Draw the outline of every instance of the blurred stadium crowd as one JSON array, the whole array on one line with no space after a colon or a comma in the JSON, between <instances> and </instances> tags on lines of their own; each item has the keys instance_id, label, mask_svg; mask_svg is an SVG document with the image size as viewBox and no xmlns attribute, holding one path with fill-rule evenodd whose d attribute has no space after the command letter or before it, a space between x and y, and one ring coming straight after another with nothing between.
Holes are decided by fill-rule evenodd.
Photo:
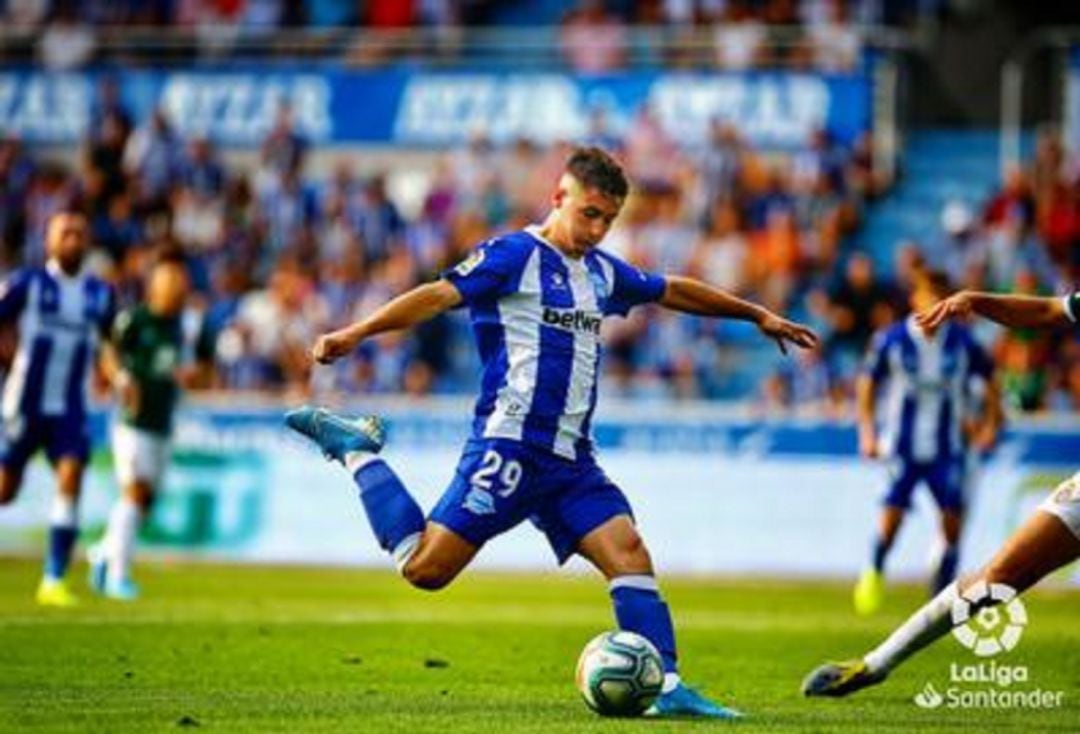
<instances>
[{"instance_id":1,"label":"blurred stadium crowd","mask_svg":"<svg viewBox=\"0 0 1080 734\"><path fill-rule=\"evenodd\" d=\"M563 61L574 70L590 73L612 71L636 62L674 67L701 66L742 69L765 65L806 66L832 71L851 69L860 59L862 26L910 26L941 11L945 0L605 0L502 2L491 0L103 0L0 0L0 29L8 43L0 45L0 58L18 58L31 51L45 69L63 70L118 57L109 47L123 45L120 59L138 57L160 37L133 38L130 29L168 28L180 42L183 60L225 57L253 43L272 52L287 54L299 50L297 34L316 34L315 55L357 65L377 64L409 57L419 41L427 56L434 47L442 61L462 55L457 29L508 26L529 27L541 44L557 46ZM350 29L383 32L383 37L349 33ZM633 33L635 29L661 30L658 37ZM171 51L153 48L157 58Z\"/></svg>"},{"instance_id":2,"label":"blurred stadium crowd","mask_svg":"<svg viewBox=\"0 0 1080 734\"><path fill-rule=\"evenodd\" d=\"M419 207L396 201L387 182L395 171L375 169L357 153L341 153L329 177L309 173L309 146L284 106L251 167L236 165L204 138L182 139L163 112L137 125L106 76L78 160L58 158L9 138L0 141L0 228L4 271L43 259L44 224L51 213L74 206L86 212L92 224L96 266L108 273L129 305L139 298L142 278L156 249L179 244L189 256L195 287L186 323L192 336L205 324L216 334L216 388L230 391L398 393L468 393L476 386L477 364L463 314L440 318L409 334L387 336L365 346L351 359L312 374L306 352L316 334L356 319L405 289L451 266L484 238L540 220L571 143L543 148L524 138L499 148L479 129L466 146L434 157ZM584 143L602 145L625 161L636 188L605 246L644 268L690 274L808 321L825 337L823 349L783 360L746 325L693 319L647 308L607 325L606 392L631 398L752 399L764 409L847 413L853 378L872 332L907 313L906 291L920 266L946 270L955 285L1046 294L1071 287L1080 264L1080 169L1055 132L1043 134L1027 167L1010 172L1000 190L978 207L955 201L944 209L938 240L898 245L888 278L860 248L860 225L894 182L876 168L869 135L845 145L820 129L800 150L781 155L751 148L732 127L716 121L703 147L688 148L667 136L647 106L622 137L611 134L599 112ZM6 0L0 12L34 26L57 14L87 22L172 22L203 12L225 13L241 23L373 23L383 5L410 9L400 22L419 22L434 8L463 13L485 3L186 2L49 4ZM1072 409L1080 405L1080 347L1061 335L989 331L1010 399L1019 410ZM826 13L843 4L782 2L676 2L672 0L600 11L620 24L649 8L671 23L708 17L714 11L750 13L755 23L784 8L797 19L811 7ZM565 30L596 3L584 3L562 26Z\"/></svg>"}]
</instances>

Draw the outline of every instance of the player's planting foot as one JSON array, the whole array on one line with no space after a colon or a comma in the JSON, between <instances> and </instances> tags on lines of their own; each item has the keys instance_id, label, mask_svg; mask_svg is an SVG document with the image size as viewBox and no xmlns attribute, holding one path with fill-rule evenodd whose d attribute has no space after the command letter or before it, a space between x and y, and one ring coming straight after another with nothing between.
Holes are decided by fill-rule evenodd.
<instances>
[{"instance_id":1,"label":"player's planting foot","mask_svg":"<svg viewBox=\"0 0 1080 734\"><path fill-rule=\"evenodd\" d=\"M108 570L108 565L104 550L100 544L94 544L87 549L88 574L88 584L91 590L99 594L104 594Z\"/></svg>"},{"instance_id":2,"label":"player's planting foot","mask_svg":"<svg viewBox=\"0 0 1080 734\"><path fill-rule=\"evenodd\" d=\"M884 680L886 676L882 673L872 673L862 659L836 663L827 663L818 667L807 676L802 685L803 695L810 697L841 697L878 683Z\"/></svg>"},{"instance_id":3,"label":"player's planting foot","mask_svg":"<svg viewBox=\"0 0 1080 734\"><path fill-rule=\"evenodd\" d=\"M318 445L326 457L344 463L344 458L347 453L355 451L378 453L384 445L385 431L383 420L375 416L365 416L350 418L335 414L324 408L305 406L286 413L285 422L288 427L308 438Z\"/></svg>"},{"instance_id":4,"label":"player's planting foot","mask_svg":"<svg viewBox=\"0 0 1080 734\"><path fill-rule=\"evenodd\" d=\"M47 577L42 579L36 593L36 600L39 605L59 607L72 607L78 604L78 599L70 590L63 579L52 579Z\"/></svg>"},{"instance_id":5,"label":"player's planting foot","mask_svg":"<svg viewBox=\"0 0 1080 734\"><path fill-rule=\"evenodd\" d=\"M660 695L652 706L645 712L645 716L669 718L705 718L731 720L745 718L741 712L723 706L713 702L689 686L679 683L677 687L671 691Z\"/></svg>"},{"instance_id":6,"label":"player's planting foot","mask_svg":"<svg viewBox=\"0 0 1080 734\"><path fill-rule=\"evenodd\" d=\"M874 569L867 569L860 577L853 591L853 602L856 613L863 616L872 615L880 609L884 600L884 577L880 572Z\"/></svg>"},{"instance_id":7,"label":"player's planting foot","mask_svg":"<svg viewBox=\"0 0 1080 734\"><path fill-rule=\"evenodd\" d=\"M108 580L105 585L104 590L104 596L110 599L121 601L134 601L138 599L140 595L139 586L129 578L116 580Z\"/></svg>"}]
</instances>

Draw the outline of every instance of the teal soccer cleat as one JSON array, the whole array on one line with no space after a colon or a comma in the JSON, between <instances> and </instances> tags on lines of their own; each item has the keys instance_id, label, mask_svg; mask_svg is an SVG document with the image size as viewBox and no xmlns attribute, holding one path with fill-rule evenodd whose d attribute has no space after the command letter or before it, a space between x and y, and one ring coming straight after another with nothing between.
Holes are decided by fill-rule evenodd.
<instances>
[{"instance_id":1,"label":"teal soccer cleat","mask_svg":"<svg viewBox=\"0 0 1080 734\"><path fill-rule=\"evenodd\" d=\"M363 416L356 418L348 418L335 414L324 408L305 406L286 413L285 422L288 427L308 438L319 446L326 457L344 463L345 454L352 451L378 453L383 446L385 438L385 428L382 420L375 416Z\"/></svg>"},{"instance_id":2,"label":"teal soccer cleat","mask_svg":"<svg viewBox=\"0 0 1080 734\"><path fill-rule=\"evenodd\" d=\"M140 596L139 588L129 577L118 581L107 581L104 590L104 596L107 598L120 601L136 601Z\"/></svg>"},{"instance_id":3,"label":"teal soccer cleat","mask_svg":"<svg viewBox=\"0 0 1080 734\"><path fill-rule=\"evenodd\" d=\"M680 682L677 687L670 692L662 694L650 708L645 712L645 716L661 718L703 718L727 720L736 720L744 718L744 714L736 710L714 703L692 688Z\"/></svg>"}]
</instances>

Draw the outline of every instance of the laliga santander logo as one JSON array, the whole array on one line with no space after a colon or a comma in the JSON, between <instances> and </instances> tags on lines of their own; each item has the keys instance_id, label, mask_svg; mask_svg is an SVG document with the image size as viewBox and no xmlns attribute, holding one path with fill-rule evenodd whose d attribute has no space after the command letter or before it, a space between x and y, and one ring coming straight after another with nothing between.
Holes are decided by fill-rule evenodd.
<instances>
[{"instance_id":1,"label":"laliga santander logo","mask_svg":"<svg viewBox=\"0 0 1080 734\"><path fill-rule=\"evenodd\" d=\"M953 625L952 635L964 646L980 657L990 657L1015 648L1021 637L1028 620L1026 609L1013 588L1004 584L988 584L980 580L953 600L951 614Z\"/></svg>"}]
</instances>

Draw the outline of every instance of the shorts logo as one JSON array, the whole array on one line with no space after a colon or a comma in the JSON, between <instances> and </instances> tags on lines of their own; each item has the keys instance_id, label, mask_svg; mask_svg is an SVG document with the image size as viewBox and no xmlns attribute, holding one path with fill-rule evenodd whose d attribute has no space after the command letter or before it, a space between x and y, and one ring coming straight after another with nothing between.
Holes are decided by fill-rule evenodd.
<instances>
[{"instance_id":1,"label":"shorts logo","mask_svg":"<svg viewBox=\"0 0 1080 734\"><path fill-rule=\"evenodd\" d=\"M953 601L951 616L954 627L952 633L963 646L969 648L979 657L990 657L1015 648L1028 621L1026 610L1014 589L1004 584L988 584L981 580L970 587ZM1003 604L1003 609L987 605L998 603Z\"/></svg>"},{"instance_id":2,"label":"shorts logo","mask_svg":"<svg viewBox=\"0 0 1080 734\"><path fill-rule=\"evenodd\" d=\"M491 493L483 489L474 486L467 494L462 505L465 509L476 515L486 515L495 514L496 511L494 498Z\"/></svg>"}]
</instances>

